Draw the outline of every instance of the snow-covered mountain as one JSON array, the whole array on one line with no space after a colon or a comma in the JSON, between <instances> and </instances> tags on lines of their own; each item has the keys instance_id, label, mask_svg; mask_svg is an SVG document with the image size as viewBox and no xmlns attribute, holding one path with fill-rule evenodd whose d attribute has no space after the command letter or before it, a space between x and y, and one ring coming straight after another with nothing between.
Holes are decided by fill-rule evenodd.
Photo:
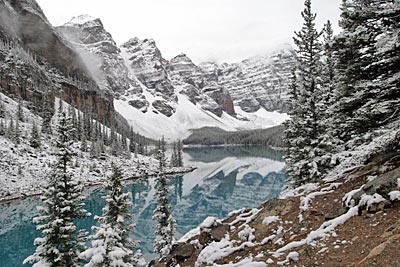
<instances>
[{"instance_id":1,"label":"snow-covered mountain","mask_svg":"<svg viewBox=\"0 0 400 267\"><path fill-rule=\"evenodd\" d=\"M290 46L285 46L267 55L253 58L234 64L223 64L207 63L196 65L186 54L181 54L169 60L165 59L153 39L145 39L133 38L118 47L110 34L104 28L100 20L86 15L82 15L74 18L69 22L57 29L65 38L70 41L81 56L95 79L103 90L113 92L115 109L140 133L157 139L162 135L171 138L185 138L192 129L213 126L228 130L267 128L281 123L288 117L275 111L285 111L286 82L290 74L290 70L294 63L294 54Z\"/></svg>"},{"instance_id":2,"label":"snow-covered mountain","mask_svg":"<svg viewBox=\"0 0 400 267\"><path fill-rule=\"evenodd\" d=\"M284 44L273 49L268 53L260 56L256 56L242 61L238 63L218 65L212 62L202 63L201 66L208 74L210 78L218 80L218 84L228 90L232 97L235 105L239 107L246 112L254 112L260 109L264 109L268 111L280 111L285 112L287 109L286 101L287 97L287 88L291 74L291 70L295 64L295 52L289 44Z\"/></svg>"}]
</instances>

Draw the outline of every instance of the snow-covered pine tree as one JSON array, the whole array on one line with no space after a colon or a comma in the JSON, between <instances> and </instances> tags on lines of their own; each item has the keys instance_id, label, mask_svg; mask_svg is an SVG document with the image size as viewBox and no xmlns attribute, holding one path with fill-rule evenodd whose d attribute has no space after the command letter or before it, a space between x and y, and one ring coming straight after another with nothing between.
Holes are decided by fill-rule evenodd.
<instances>
[{"instance_id":1,"label":"snow-covered pine tree","mask_svg":"<svg viewBox=\"0 0 400 267\"><path fill-rule=\"evenodd\" d=\"M6 127L4 122L3 119L0 119L0 135L5 135L6 131Z\"/></svg>"},{"instance_id":2,"label":"snow-covered pine tree","mask_svg":"<svg viewBox=\"0 0 400 267\"><path fill-rule=\"evenodd\" d=\"M177 143L177 158L176 156L177 163L177 167L183 167L183 163L182 150L182 144L181 140L178 140Z\"/></svg>"},{"instance_id":3,"label":"snow-covered pine tree","mask_svg":"<svg viewBox=\"0 0 400 267\"><path fill-rule=\"evenodd\" d=\"M312 13L311 4L311 0L306 0L304 9L301 14L304 20L303 25L300 31L295 33L294 41L297 46L296 54L298 59L297 76L297 87L295 97L290 101L296 103L292 108L291 112L292 118L292 122L286 125L294 128L286 130L286 141L291 146L287 151L286 160L288 172L294 179L297 184L318 180L322 174L321 166L319 166L320 156L323 154L319 146L320 139L323 133L323 127L321 124L325 107L322 102L321 81L321 61L322 45L319 39L322 33L317 31L315 25L316 14ZM294 97L293 91L291 96Z\"/></svg>"},{"instance_id":4,"label":"snow-covered pine tree","mask_svg":"<svg viewBox=\"0 0 400 267\"><path fill-rule=\"evenodd\" d=\"M129 148L132 153L136 152L135 151L135 147L136 145L135 141L134 132L132 127L130 127L129 134Z\"/></svg>"},{"instance_id":5,"label":"snow-covered pine tree","mask_svg":"<svg viewBox=\"0 0 400 267\"><path fill-rule=\"evenodd\" d=\"M82 135L80 147L80 149L82 152L86 152L88 148L87 147L87 141L85 135Z\"/></svg>"},{"instance_id":6,"label":"snow-covered pine tree","mask_svg":"<svg viewBox=\"0 0 400 267\"><path fill-rule=\"evenodd\" d=\"M176 146L177 146L176 142L173 142L173 149L170 162L170 166L173 167L177 167L178 164L177 159L177 151Z\"/></svg>"},{"instance_id":7,"label":"snow-covered pine tree","mask_svg":"<svg viewBox=\"0 0 400 267\"><path fill-rule=\"evenodd\" d=\"M63 100L61 99L59 99L58 104L58 112L59 114L63 112L64 111L63 104Z\"/></svg>"},{"instance_id":8,"label":"snow-covered pine tree","mask_svg":"<svg viewBox=\"0 0 400 267\"><path fill-rule=\"evenodd\" d=\"M338 101L335 106L335 120L336 126L340 131L338 135L344 141L353 141L348 146L349 148L358 144L354 141L357 136L360 142L365 138L364 134L397 118L400 111L399 90L400 79L398 74L400 70L400 48L398 36L400 21L400 6L398 1L386 0L382 1L349 0L343 1L340 25L343 30L341 34L335 38L334 54L337 61L338 77L337 89Z\"/></svg>"},{"instance_id":9,"label":"snow-covered pine tree","mask_svg":"<svg viewBox=\"0 0 400 267\"><path fill-rule=\"evenodd\" d=\"M79 179L76 179L70 169L75 153L71 147L72 143L72 134L73 128L70 120L63 111L60 115L57 131L58 136L55 145L57 149L56 155L57 161L54 167L53 172L49 177L48 184L41 198L45 206L39 208L41 215L33 219L34 223L38 224L37 229L42 232L42 237L36 238L34 243L37 247L35 253L24 260L24 264L29 263L35 263L33 267L73 267L80 266L80 262L78 257L81 250L84 249L86 238L86 233L78 230L74 222L78 218L82 218L88 216L87 211L83 209L83 205L82 186Z\"/></svg>"},{"instance_id":10,"label":"snow-covered pine tree","mask_svg":"<svg viewBox=\"0 0 400 267\"><path fill-rule=\"evenodd\" d=\"M13 141L15 133L14 121L12 117L11 117L8 125L6 130L6 134L5 134L8 139L12 141Z\"/></svg>"},{"instance_id":11,"label":"snow-covered pine tree","mask_svg":"<svg viewBox=\"0 0 400 267\"><path fill-rule=\"evenodd\" d=\"M20 144L21 138L21 132L19 123L19 119L17 119L15 124L14 135L13 140L15 144Z\"/></svg>"},{"instance_id":12,"label":"snow-covered pine tree","mask_svg":"<svg viewBox=\"0 0 400 267\"><path fill-rule=\"evenodd\" d=\"M23 110L22 103L21 99L18 100L17 113L17 120L18 120L22 122L24 122L24 114Z\"/></svg>"},{"instance_id":13,"label":"snow-covered pine tree","mask_svg":"<svg viewBox=\"0 0 400 267\"><path fill-rule=\"evenodd\" d=\"M138 158L138 146L135 142L134 147L134 157L137 158Z\"/></svg>"},{"instance_id":14,"label":"snow-covered pine tree","mask_svg":"<svg viewBox=\"0 0 400 267\"><path fill-rule=\"evenodd\" d=\"M102 211L102 216L95 217L100 226L92 226L94 233L91 237L91 247L82 253L81 257L90 260L84 267L135 267L140 259L140 252L136 253L132 250L137 246L138 242L132 240L129 236L134 231L134 224L130 223L132 219L131 210L132 205L131 194L123 192L122 179L122 171L118 168L113 166L113 174L106 182L105 187L107 191L107 195L103 197L106 203Z\"/></svg>"},{"instance_id":15,"label":"snow-covered pine tree","mask_svg":"<svg viewBox=\"0 0 400 267\"><path fill-rule=\"evenodd\" d=\"M300 118L300 109L298 99L298 84L296 72L296 66L292 70L291 82L288 89L288 105L289 109L288 114L292 118L284 123L285 128L283 141L284 141L286 149L285 154L285 160L287 168L288 173L293 173L296 171L295 164L302 160L302 156L300 152L301 147L297 146L297 139L301 138L301 124L302 118ZM301 179L300 181L296 181L298 185L301 183Z\"/></svg>"},{"instance_id":16,"label":"snow-covered pine tree","mask_svg":"<svg viewBox=\"0 0 400 267\"><path fill-rule=\"evenodd\" d=\"M43 118L41 128L42 133L48 134L52 134L51 120L52 118L51 105L51 101L49 97L45 95L44 99L43 110L42 115L43 113L42 118Z\"/></svg>"},{"instance_id":17,"label":"snow-covered pine tree","mask_svg":"<svg viewBox=\"0 0 400 267\"><path fill-rule=\"evenodd\" d=\"M4 104L2 101L1 97L0 99L0 118L5 118L5 112L6 112Z\"/></svg>"},{"instance_id":18,"label":"snow-covered pine tree","mask_svg":"<svg viewBox=\"0 0 400 267\"><path fill-rule=\"evenodd\" d=\"M324 27L323 38L324 36L324 47L323 51L324 59L322 75L323 91L323 96L322 100L324 105L328 107L332 106L335 100L335 61L333 57L333 31L331 22L328 20ZM326 112L325 117L330 117L329 112ZM327 107L326 111L330 110Z\"/></svg>"},{"instance_id":19,"label":"snow-covered pine tree","mask_svg":"<svg viewBox=\"0 0 400 267\"><path fill-rule=\"evenodd\" d=\"M99 154L98 148L95 141L92 141L91 144L89 153L90 153L91 158L98 158Z\"/></svg>"},{"instance_id":20,"label":"snow-covered pine tree","mask_svg":"<svg viewBox=\"0 0 400 267\"><path fill-rule=\"evenodd\" d=\"M169 253L173 243L175 239L174 237L175 231L175 221L170 211L171 207L169 203L168 196L168 181L166 176L164 173L164 169L166 164L165 157L163 150L159 148L157 157L160 161L159 168L159 173L156 179L156 183L157 189L156 193L157 197L158 205L154 212L153 219L155 219L157 223L155 232L154 251L162 257Z\"/></svg>"},{"instance_id":21,"label":"snow-covered pine tree","mask_svg":"<svg viewBox=\"0 0 400 267\"><path fill-rule=\"evenodd\" d=\"M31 131L30 144L31 147L36 149L40 147L41 145L41 139L37 125L36 124L34 120L33 122Z\"/></svg>"}]
</instances>

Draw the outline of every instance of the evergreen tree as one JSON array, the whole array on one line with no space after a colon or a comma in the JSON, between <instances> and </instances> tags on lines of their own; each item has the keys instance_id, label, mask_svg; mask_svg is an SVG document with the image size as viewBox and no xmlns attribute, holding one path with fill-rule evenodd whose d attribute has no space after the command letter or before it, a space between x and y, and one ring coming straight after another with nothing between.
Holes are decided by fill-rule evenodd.
<instances>
[{"instance_id":1,"label":"evergreen tree","mask_svg":"<svg viewBox=\"0 0 400 267\"><path fill-rule=\"evenodd\" d=\"M176 159L177 163L177 167L183 167L182 149L182 144L181 140L178 140L177 143L177 155Z\"/></svg>"},{"instance_id":2,"label":"evergreen tree","mask_svg":"<svg viewBox=\"0 0 400 267\"><path fill-rule=\"evenodd\" d=\"M22 122L24 122L24 114L23 110L22 103L21 99L18 100L17 113L17 120L18 120Z\"/></svg>"},{"instance_id":3,"label":"evergreen tree","mask_svg":"<svg viewBox=\"0 0 400 267\"><path fill-rule=\"evenodd\" d=\"M102 210L102 216L95 217L99 224L99 227L92 226L94 233L91 238L92 247L83 252L80 256L91 260L84 267L135 267L140 257L140 253L135 253L131 250L137 246L137 242L133 241L129 236L134 229L134 225L129 223L132 218L130 211L132 206L131 193L123 193L122 178L122 174L120 168L114 167L113 173L109 180L107 180L105 187L108 191L107 195L103 197L106 203L105 207Z\"/></svg>"},{"instance_id":4,"label":"evergreen tree","mask_svg":"<svg viewBox=\"0 0 400 267\"><path fill-rule=\"evenodd\" d=\"M62 99L59 99L58 106L58 114L61 114L63 111L63 103Z\"/></svg>"},{"instance_id":5,"label":"evergreen tree","mask_svg":"<svg viewBox=\"0 0 400 267\"><path fill-rule=\"evenodd\" d=\"M400 79L398 75L400 68L400 49L398 37L398 33L400 26L400 6L398 1L385 0L381 1L349 0L343 1L340 25L343 30L341 34L335 38L334 47L334 55L337 62L338 75L336 92L338 101L335 105L335 126L338 130L338 137L346 142L352 140L354 147L354 137L358 137L362 143L362 135L374 128L394 120L398 117L400 102L398 98Z\"/></svg>"},{"instance_id":6,"label":"evergreen tree","mask_svg":"<svg viewBox=\"0 0 400 267\"><path fill-rule=\"evenodd\" d=\"M138 146L136 143L134 146L134 157L137 158L138 156Z\"/></svg>"},{"instance_id":7,"label":"evergreen tree","mask_svg":"<svg viewBox=\"0 0 400 267\"><path fill-rule=\"evenodd\" d=\"M0 119L0 135L5 135L6 133L6 127L4 122L3 119Z\"/></svg>"},{"instance_id":8,"label":"evergreen tree","mask_svg":"<svg viewBox=\"0 0 400 267\"><path fill-rule=\"evenodd\" d=\"M20 144L21 138L21 132L19 124L19 120L17 118L16 122L15 127L13 140L15 144Z\"/></svg>"},{"instance_id":9,"label":"evergreen tree","mask_svg":"<svg viewBox=\"0 0 400 267\"><path fill-rule=\"evenodd\" d=\"M15 133L14 122L13 118L11 116L6 132L6 137L12 141L14 140Z\"/></svg>"},{"instance_id":10,"label":"evergreen tree","mask_svg":"<svg viewBox=\"0 0 400 267\"><path fill-rule=\"evenodd\" d=\"M86 152L88 148L87 147L87 141L85 135L82 135L81 143L80 148L80 149L82 152Z\"/></svg>"},{"instance_id":11,"label":"evergreen tree","mask_svg":"<svg viewBox=\"0 0 400 267\"><path fill-rule=\"evenodd\" d=\"M91 144L90 150L90 154L91 158L98 158L98 156L99 156L97 147L94 141L92 141Z\"/></svg>"},{"instance_id":12,"label":"evergreen tree","mask_svg":"<svg viewBox=\"0 0 400 267\"><path fill-rule=\"evenodd\" d=\"M166 149L166 147L165 149L166 143L163 135L159 143L161 144L159 146L161 150L165 153Z\"/></svg>"},{"instance_id":13,"label":"evergreen tree","mask_svg":"<svg viewBox=\"0 0 400 267\"><path fill-rule=\"evenodd\" d=\"M167 178L163 172L166 164L165 161L165 156L163 151L160 148L158 151L158 158L160 162L159 167L159 173L156 180L157 184L157 192L156 192L158 204L157 208L155 209L153 217L157 222L155 234L154 249L155 252L160 254L161 257L167 255L170 251L172 244L174 240L175 228L175 221L170 212L170 207L168 197L168 182Z\"/></svg>"},{"instance_id":14,"label":"evergreen tree","mask_svg":"<svg viewBox=\"0 0 400 267\"><path fill-rule=\"evenodd\" d=\"M31 147L36 149L40 147L41 145L41 139L38 128L36 125L35 121L33 121L32 127L31 131L30 144Z\"/></svg>"},{"instance_id":15,"label":"evergreen tree","mask_svg":"<svg viewBox=\"0 0 400 267\"><path fill-rule=\"evenodd\" d=\"M73 128L70 120L63 111L60 115L57 131L58 136L55 145L57 149L56 155L58 159L50 176L48 184L41 198L45 206L39 208L41 216L35 218L34 222L38 224L37 229L42 232L42 237L35 239L36 250L34 254L25 259L24 264L37 262L34 266L65 267L71 267L80 266L78 256L80 252L84 247L86 239L85 232L78 230L74 222L78 218L86 217L89 214L82 208L84 207L82 192L83 187L79 180L74 178L70 169L76 152L71 149Z\"/></svg>"},{"instance_id":16,"label":"evergreen tree","mask_svg":"<svg viewBox=\"0 0 400 267\"><path fill-rule=\"evenodd\" d=\"M5 106L4 103L3 104L1 97L0 99L0 118L5 118L6 112Z\"/></svg>"},{"instance_id":17,"label":"evergreen tree","mask_svg":"<svg viewBox=\"0 0 400 267\"><path fill-rule=\"evenodd\" d=\"M41 128L42 133L48 134L52 134L51 119L52 119L51 106L51 101L49 98L45 97L44 102L43 112L43 116Z\"/></svg>"},{"instance_id":18,"label":"evergreen tree","mask_svg":"<svg viewBox=\"0 0 400 267\"><path fill-rule=\"evenodd\" d=\"M170 162L170 166L173 167L177 167L178 165L177 157L177 153L176 142L173 142L173 149Z\"/></svg>"},{"instance_id":19,"label":"evergreen tree","mask_svg":"<svg viewBox=\"0 0 400 267\"><path fill-rule=\"evenodd\" d=\"M320 161L320 156L324 154L319 145L320 141L324 134L324 126L322 122L325 107L322 101L321 78L321 61L322 45L319 40L322 33L317 31L315 27L315 19L316 15L312 13L311 6L311 0L305 0L305 10L301 14L303 18L304 22L300 31L295 33L294 41L297 46L298 68L296 80L297 85L291 88L291 109L290 114L292 115L291 122L286 124L286 143L290 145L286 157L287 170L297 183L299 184L320 179L323 171Z\"/></svg>"},{"instance_id":20,"label":"evergreen tree","mask_svg":"<svg viewBox=\"0 0 400 267\"><path fill-rule=\"evenodd\" d=\"M324 27L324 35L323 33L324 41L324 59L322 81L324 89L324 92L322 100L324 105L328 107L332 106L335 101L335 61L333 55L334 51L333 44L333 31L331 22L328 20ZM330 117L332 114L327 112L325 117Z\"/></svg>"},{"instance_id":21,"label":"evergreen tree","mask_svg":"<svg viewBox=\"0 0 400 267\"><path fill-rule=\"evenodd\" d=\"M131 152L135 152L136 146L134 135L133 129L134 128L130 127L129 138L130 142L129 140L129 148Z\"/></svg>"}]
</instances>

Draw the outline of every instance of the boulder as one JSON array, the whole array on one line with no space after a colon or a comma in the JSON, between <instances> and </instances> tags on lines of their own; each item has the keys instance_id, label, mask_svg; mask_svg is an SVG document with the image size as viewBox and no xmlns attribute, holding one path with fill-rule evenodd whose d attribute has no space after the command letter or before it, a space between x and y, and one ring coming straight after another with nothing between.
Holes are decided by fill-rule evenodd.
<instances>
[{"instance_id":1,"label":"boulder","mask_svg":"<svg viewBox=\"0 0 400 267\"><path fill-rule=\"evenodd\" d=\"M387 199L389 198L388 193L397 189L398 187L398 178L400 178L400 167L385 173L372 180L366 184L362 190L356 193L353 197L356 203L359 203L363 194L372 195L376 193L377 193Z\"/></svg>"},{"instance_id":2,"label":"boulder","mask_svg":"<svg viewBox=\"0 0 400 267\"><path fill-rule=\"evenodd\" d=\"M228 224L222 223L218 223L217 225L212 228L211 227L210 236L213 241L214 241L218 242L222 240L229 231L230 230L230 226Z\"/></svg>"},{"instance_id":3,"label":"boulder","mask_svg":"<svg viewBox=\"0 0 400 267\"><path fill-rule=\"evenodd\" d=\"M185 260L183 259L189 258L195 253L196 249L194 245L189 243L177 243L172 246L172 248L170 254L171 257L176 259L178 261Z\"/></svg>"}]
</instances>

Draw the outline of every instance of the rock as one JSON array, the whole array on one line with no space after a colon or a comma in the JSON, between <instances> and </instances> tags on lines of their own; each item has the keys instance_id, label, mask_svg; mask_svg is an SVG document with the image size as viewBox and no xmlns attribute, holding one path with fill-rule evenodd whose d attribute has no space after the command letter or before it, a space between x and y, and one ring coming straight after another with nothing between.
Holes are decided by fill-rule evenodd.
<instances>
[{"instance_id":1,"label":"rock","mask_svg":"<svg viewBox=\"0 0 400 267\"><path fill-rule=\"evenodd\" d=\"M172 116L175 110L169 105L164 101L160 100L157 100L153 102L152 105L156 110L168 117Z\"/></svg>"},{"instance_id":2,"label":"rock","mask_svg":"<svg viewBox=\"0 0 400 267\"><path fill-rule=\"evenodd\" d=\"M228 232L229 233L230 228L229 224L221 223L223 224L217 224L217 226L212 227L210 232L210 236L212 240L218 242L222 240L225 236Z\"/></svg>"},{"instance_id":3,"label":"rock","mask_svg":"<svg viewBox=\"0 0 400 267\"><path fill-rule=\"evenodd\" d=\"M205 231L201 231L199 235L198 240L200 245L204 246L210 243L211 243L211 237L209 232Z\"/></svg>"},{"instance_id":4,"label":"rock","mask_svg":"<svg viewBox=\"0 0 400 267\"><path fill-rule=\"evenodd\" d=\"M381 194L384 198L388 198L388 193L396 189L397 187L397 180L399 176L400 178L400 167L385 173L379 176L371 181L367 183L361 191L354 195L353 199L355 199L357 204L363 194L373 195L375 193Z\"/></svg>"},{"instance_id":5,"label":"rock","mask_svg":"<svg viewBox=\"0 0 400 267\"><path fill-rule=\"evenodd\" d=\"M130 105L136 108L136 109L140 109L147 108L149 105L148 101L145 99L135 99L137 100L132 100L128 101L129 105Z\"/></svg>"},{"instance_id":6,"label":"rock","mask_svg":"<svg viewBox=\"0 0 400 267\"><path fill-rule=\"evenodd\" d=\"M348 210L342 206L338 204L338 205L331 206L333 207L325 214L325 219L326 221L329 220L339 217L339 216L344 214Z\"/></svg>"},{"instance_id":7,"label":"rock","mask_svg":"<svg viewBox=\"0 0 400 267\"><path fill-rule=\"evenodd\" d=\"M381 212L382 211L386 208L391 206L391 202L387 200L385 200L383 201L378 203L374 203L369 206L368 211L368 212L373 213Z\"/></svg>"},{"instance_id":8,"label":"rock","mask_svg":"<svg viewBox=\"0 0 400 267\"><path fill-rule=\"evenodd\" d=\"M166 267L168 266L164 263L154 260L152 260L148 265L148 267Z\"/></svg>"},{"instance_id":9,"label":"rock","mask_svg":"<svg viewBox=\"0 0 400 267\"><path fill-rule=\"evenodd\" d=\"M210 243L214 241L218 242L222 240L229 231L230 229L230 225L225 223L222 223L216 220L211 226L207 228L203 227L200 228L199 242L201 245L205 245Z\"/></svg>"},{"instance_id":10,"label":"rock","mask_svg":"<svg viewBox=\"0 0 400 267\"><path fill-rule=\"evenodd\" d=\"M176 259L178 261L185 260L183 259L189 258L193 255L196 249L194 245L189 243L177 243L172 246L172 248L170 254L171 257Z\"/></svg>"}]
</instances>

